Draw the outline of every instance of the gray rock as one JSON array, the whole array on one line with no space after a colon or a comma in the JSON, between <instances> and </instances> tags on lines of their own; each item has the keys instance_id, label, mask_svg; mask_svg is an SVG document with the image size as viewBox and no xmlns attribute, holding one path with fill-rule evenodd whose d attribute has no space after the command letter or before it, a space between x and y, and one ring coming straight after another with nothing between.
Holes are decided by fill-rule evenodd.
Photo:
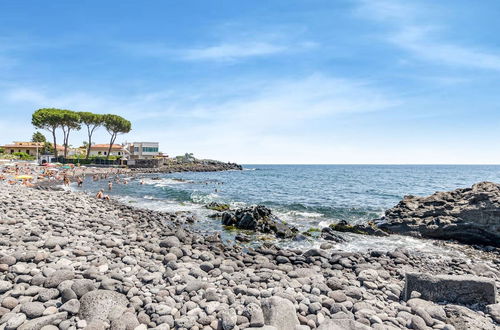
<instances>
[{"instance_id":1,"label":"gray rock","mask_svg":"<svg viewBox=\"0 0 500 330\"><path fill-rule=\"evenodd\" d=\"M339 319L325 319L323 323L316 329L319 330L369 330L372 329L368 326L364 324L351 319L343 318Z\"/></svg>"},{"instance_id":2,"label":"gray rock","mask_svg":"<svg viewBox=\"0 0 500 330\"><path fill-rule=\"evenodd\" d=\"M264 317L265 324L275 326L279 330L287 330L292 329L299 324L296 313L295 308L292 302L286 299L277 296L273 296L273 297L262 300L261 305L262 310Z\"/></svg>"},{"instance_id":3,"label":"gray rock","mask_svg":"<svg viewBox=\"0 0 500 330\"><path fill-rule=\"evenodd\" d=\"M79 314L80 318L84 319L88 322L95 320L99 320L103 321L107 320L109 312L116 306L119 305L126 307L128 303L128 301L125 296L117 292L105 290L95 290L84 294L80 300L80 309Z\"/></svg>"},{"instance_id":4,"label":"gray rock","mask_svg":"<svg viewBox=\"0 0 500 330\"><path fill-rule=\"evenodd\" d=\"M72 285L71 290L76 294L78 298L80 298L87 293L96 289L93 281L88 279L76 279Z\"/></svg>"},{"instance_id":5,"label":"gray rock","mask_svg":"<svg viewBox=\"0 0 500 330\"><path fill-rule=\"evenodd\" d=\"M12 283L8 281L0 280L0 294L5 292L9 290L13 287L13 285Z\"/></svg>"},{"instance_id":6,"label":"gray rock","mask_svg":"<svg viewBox=\"0 0 500 330\"><path fill-rule=\"evenodd\" d=\"M255 303L252 303L248 304L243 312L243 315L247 317L249 321L251 327L259 327L264 326L264 316L261 307Z\"/></svg>"},{"instance_id":7,"label":"gray rock","mask_svg":"<svg viewBox=\"0 0 500 330\"><path fill-rule=\"evenodd\" d=\"M111 330L133 330L140 325L138 321L136 316L132 313L129 312L125 312L121 317L116 319L111 322Z\"/></svg>"},{"instance_id":8,"label":"gray rock","mask_svg":"<svg viewBox=\"0 0 500 330\"><path fill-rule=\"evenodd\" d=\"M411 317L410 325L412 329L417 330L428 330L428 328L425 321L422 317L416 315Z\"/></svg>"},{"instance_id":9,"label":"gray rock","mask_svg":"<svg viewBox=\"0 0 500 330\"><path fill-rule=\"evenodd\" d=\"M25 314L29 319L38 317L42 315L45 309L45 305L40 302L27 302L21 305L21 312Z\"/></svg>"},{"instance_id":10,"label":"gray rock","mask_svg":"<svg viewBox=\"0 0 500 330\"><path fill-rule=\"evenodd\" d=\"M474 304L478 303L486 305L496 303L496 293L495 282L490 279L466 275L459 276L447 275L434 275L419 273L407 273L406 276L404 294L405 292L405 299L408 300L412 291L418 291L421 295L422 299L437 302L443 302L463 304Z\"/></svg>"},{"instance_id":11,"label":"gray rock","mask_svg":"<svg viewBox=\"0 0 500 330\"><path fill-rule=\"evenodd\" d=\"M53 288L51 289L44 289L39 292L38 296L38 300L40 300L41 302L45 302L54 299L59 296L59 292L57 289Z\"/></svg>"},{"instance_id":12,"label":"gray rock","mask_svg":"<svg viewBox=\"0 0 500 330\"><path fill-rule=\"evenodd\" d=\"M72 280L74 277L74 273L72 270L66 269L62 269L55 272L47 278L44 284L45 288L55 288L64 281L68 280Z\"/></svg>"},{"instance_id":13,"label":"gray rock","mask_svg":"<svg viewBox=\"0 0 500 330\"><path fill-rule=\"evenodd\" d=\"M63 311L69 312L71 314L76 314L79 312L80 308L80 302L76 299L71 299L59 307L60 310Z\"/></svg>"},{"instance_id":14,"label":"gray rock","mask_svg":"<svg viewBox=\"0 0 500 330\"><path fill-rule=\"evenodd\" d=\"M38 330L44 327L45 326L50 325L62 320L66 319L68 315L66 312L61 312L63 313L58 313L46 316L39 317L24 323L16 330Z\"/></svg>"},{"instance_id":15,"label":"gray rock","mask_svg":"<svg viewBox=\"0 0 500 330\"><path fill-rule=\"evenodd\" d=\"M490 313L490 315L494 321L500 324L500 303L496 303L498 304L493 304L486 306L486 310L489 315Z\"/></svg>"},{"instance_id":16,"label":"gray rock","mask_svg":"<svg viewBox=\"0 0 500 330\"><path fill-rule=\"evenodd\" d=\"M68 301L72 299L76 299L78 298L74 291L70 289L66 288L67 289L62 290L61 294L61 298L63 303Z\"/></svg>"},{"instance_id":17,"label":"gray rock","mask_svg":"<svg viewBox=\"0 0 500 330\"><path fill-rule=\"evenodd\" d=\"M47 239L44 244L44 247L47 248L51 249L56 247L58 245L61 247L63 247L67 245L69 241L68 242L68 238L64 237L62 237L52 236Z\"/></svg>"},{"instance_id":18,"label":"gray rock","mask_svg":"<svg viewBox=\"0 0 500 330\"><path fill-rule=\"evenodd\" d=\"M230 310L226 310L221 313L221 321L222 329L225 330L231 330L236 326L237 318L236 311L235 313L234 309L228 309Z\"/></svg>"},{"instance_id":19,"label":"gray rock","mask_svg":"<svg viewBox=\"0 0 500 330\"><path fill-rule=\"evenodd\" d=\"M180 247L181 245L181 243L179 239L175 236L168 236L168 237L160 242L160 247L165 247L169 248L174 247Z\"/></svg>"},{"instance_id":20,"label":"gray rock","mask_svg":"<svg viewBox=\"0 0 500 330\"><path fill-rule=\"evenodd\" d=\"M26 315L21 313L18 313L9 318L5 325L5 330L13 330L18 328L22 324L26 321Z\"/></svg>"}]
</instances>

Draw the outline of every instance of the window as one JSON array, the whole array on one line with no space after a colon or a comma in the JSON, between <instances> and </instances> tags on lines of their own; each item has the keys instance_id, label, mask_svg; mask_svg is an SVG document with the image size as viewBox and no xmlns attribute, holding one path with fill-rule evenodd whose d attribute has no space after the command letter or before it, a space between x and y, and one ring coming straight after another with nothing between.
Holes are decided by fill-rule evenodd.
<instances>
[{"instance_id":1,"label":"window","mask_svg":"<svg viewBox=\"0 0 500 330\"><path fill-rule=\"evenodd\" d=\"M158 147L143 147L143 152L158 152Z\"/></svg>"},{"instance_id":2,"label":"window","mask_svg":"<svg viewBox=\"0 0 500 330\"><path fill-rule=\"evenodd\" d=\"M139 147L134 147L134 152L137 153L139 152Z\"/></svg>"},{"instance_id":3,"label":"window","mask_svg":"<svg viewBox=\"0 0 500 330\"><path fill-rule=\"evenodd\" d=\"M121 155L121 152L118 152L118 155Z\"/></svg>"},{"instance_id":4,"label":"window","mask_svg":"<svg viewBox=\"0 0 500 330\"><path fill-rule=\"evenodd\" d=\"M104 152L104 155L107 155L107 152Z\"/></svg>"}]
</instances>

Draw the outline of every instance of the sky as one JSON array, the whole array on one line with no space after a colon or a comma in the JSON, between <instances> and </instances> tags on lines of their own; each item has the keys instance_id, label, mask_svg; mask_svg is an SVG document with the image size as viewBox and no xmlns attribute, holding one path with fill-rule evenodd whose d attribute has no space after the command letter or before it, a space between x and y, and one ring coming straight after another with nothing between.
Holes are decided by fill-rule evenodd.
<instances>
[{"instance_id":1,"label":"sky","mask_svg":"<svg viewBox=\"0 0 500 330\"><path fill-rule=\"evenodd\" d=\"M499 1L427 0L282 0L248 1L223 0L73 1L4 0L0 2L0 144L28 140L35 130L31 125L31 115L36 109L50 107L121 115L132 122L132 132L118 137L117 142L158 141L164 153L172 156L191 152L198 157L251 164L500 164L500 40ZM70 135L70 145L79 146L86 138L84 130ZM95 134L94 143L107 143L110 137L103 128Z\"/></svg>"}]
</instances>

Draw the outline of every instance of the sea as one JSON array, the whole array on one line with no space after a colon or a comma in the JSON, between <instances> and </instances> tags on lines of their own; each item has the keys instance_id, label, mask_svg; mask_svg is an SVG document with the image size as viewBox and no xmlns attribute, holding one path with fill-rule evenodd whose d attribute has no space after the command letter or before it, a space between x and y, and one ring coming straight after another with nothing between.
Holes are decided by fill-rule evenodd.
<instances>
[{"instance_id":1,"label":"sea","mask_svg":"<svg viewBox=\"0 0 500 330\"><path fill-rule=\"evenodd\" d=\"M438 191L445 191L463 187L469 187L476 182L485 181L500 182L500 166L491 165L244 165L244 170L219 172L188 172L164 174L146 174L133 178L121 177L122 183L115 183L112 191L107 191L112 198L137 207L169 212L188 211L196 215L196 222L192 225L196 231L205 234L220 232L225 242L232 243L237 232L223 228L219 220L209 217L215 212L203 207L209 202L229 203L234 208L252 205L264 205L270 208L280 219L302 231L310 231L313 235L304 241L282 240L259 234L251 236L255 239L251 244L268 241L281 246L306 249L320 246L324 241L318 237L316 230L342 220L354 224L366 222L383 216L385 210L394 206L406 195L426 196ZM362 251L371 249L390 250L401 247L417 250L423 253L449 253L433 241L395 235L385 238L374 237L343 233L346 242L335 244L335 248L351 251ZM107 190L107 179L98 182L86 181L83 189L93 194L100 188ZM122 184L126 178L128 183Z\"/></svg>"}]
</instances>

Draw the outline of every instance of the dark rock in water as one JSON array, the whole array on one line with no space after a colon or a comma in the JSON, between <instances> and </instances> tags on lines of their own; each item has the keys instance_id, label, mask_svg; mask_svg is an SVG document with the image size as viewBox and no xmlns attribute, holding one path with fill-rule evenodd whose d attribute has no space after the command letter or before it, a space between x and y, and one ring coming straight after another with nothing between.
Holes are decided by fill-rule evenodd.
<instances>
[{"instance_id":1,"label":"dark rock in water","mask_svg":"<svg viewBox=\"0 0 500 330\"><path fill-rule=\"evenodd\" d=\"M465 275L461 276L443 275L433 275L418 273L407 273L406 275L404 295L406 300L410 299L413 291L419 292L422 299L437 302L442 302L462 304L478 304L487 305L496 303L496 292L495 281L487 278Z\"/></svg>"},{"instance_id":2,"label":"dark rock in water","mask_svg":"<svg viewBox=\"0 0 500 330\"><path fill-rule=\"evenodd\" d=\"M235 240L242 242L250 242L251 240L252 239L248 236L243 234L238 234L235 236Z\"/></svg>"},{"instance_id":3,"label":"dark rock in water","mask_svg":"<svg viewBox=\"0 0 500 330\"><path fill-rule=\"evenodd\" d=\"M480 182L469 188L458 189L450 192L439 192L427 197L407 196L392 209L387 210L384 217L376 221L378 228L394 233L410 235L420 237L440 239L452 239L469 244L487 245L500 247L500 185L489 182Z\"/></svg>"},{"instance_id":4,"label":"dark rock in water","mask_svg":"<svg viewBox=\"0 0 500 330\"><path fill-rule=\"evenodd\" d=\"M264 206L259 205L246 208L238 209L234 211L227 211L217 216L220 217L223 225L230 226L240 229L249 230L265 233L273 233L280 238L294 238L299 231L295 228L286 224L273 215L271 210Z\"/></svg>"},{"instance_id":5,"label":"dark rock in water","mask_svg":"<svg viewBox=\"0 0 500 330\"><path fill-rule=\"evenodd\" d=\"M321 237L325 239L326 240L337 242L343 242L346 240L338 234L333 229L329 227L326 227L322 229L321 233Z\"/></svg>"},{"instance_id":6,"label":"dark rock in water","mask_svg":"<svg viewBox=\"0 0 500 330\"><path fill-rule=\"evenodd\" d=\"M358 224L354 225L348 224L344 219L338 223L329 225L328 229L323 230L329 230L328 234L332 235L332 231L346 232L350 232L358 234L367 235L384 236L388 236L388 233L376 227L376 225L372 222L365 224Z\"/></svg>"},{"instance_id":7,"label":"dark rock in water","mask_svg":"<svg viewBox=\"0 0 500 330\"><path fill-rule=\"evenodd\" d=\"M214 202L208 203L210 204L205 205L205 208L216 211L220 212L229 210L231 205L222 203Z\"/></svg>"}]
</instances>

